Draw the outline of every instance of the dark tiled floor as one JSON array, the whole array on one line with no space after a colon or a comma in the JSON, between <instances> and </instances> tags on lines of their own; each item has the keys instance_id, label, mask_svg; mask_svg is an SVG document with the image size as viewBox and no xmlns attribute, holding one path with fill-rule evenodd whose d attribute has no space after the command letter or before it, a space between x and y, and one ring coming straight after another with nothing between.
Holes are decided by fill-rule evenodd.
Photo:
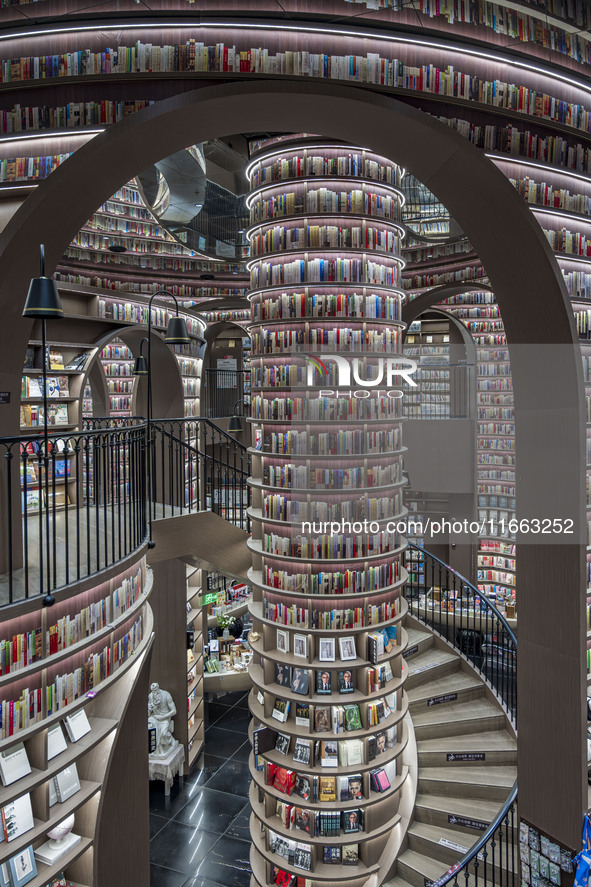
<instances>
[{"instance_id":1,"label":"dark tiled floor","mask_svg":"<svg viewBox=\"0 0 591 887\"><path fill-rule=\"evenodd\" d=\"M250 880L249 853L250 849L248 792L250 779L247 763L250 748L247 731L249 718L246 693L231 693L205 705L205 750L189 773L181 780L176 778L169 798L165 798L163 782L150 782L150 829L151 887L248 887Z\"/></svg>"}]
</instances>

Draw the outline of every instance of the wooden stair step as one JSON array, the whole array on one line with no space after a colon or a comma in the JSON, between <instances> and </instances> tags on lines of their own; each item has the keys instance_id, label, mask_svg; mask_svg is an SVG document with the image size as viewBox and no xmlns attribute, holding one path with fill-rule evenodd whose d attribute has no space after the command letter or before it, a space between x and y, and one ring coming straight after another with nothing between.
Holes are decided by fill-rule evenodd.
<instances>
[{"instance_id":1,"label":"wooden stair step","mask_svg":"<svg viewBox=\"0 0 591 887\"><path fill-rule=\"evenodd\" d=\"M417 794L415 809L415 820L461 832L466 832L476 838L480 836L493 820L501 806L497 801L487 801L480 799L460 798L449 795ZM481 824L484 828L478 828L476 824Z\"/></svg>"},{"instance_id":2,"label":"wooden stair step","mask_svg":"<svg viewBox=\"0 0 591 887\"><path fill-rule=\"evenodd\" d=\"M413 724L417 740L448 736L460 736L466 733L484 732L502 728L505 722L504 714L497 705L483 697L469 702L433 706L425 711L413 713Z\"/></svg>"},{"instance_id":3,"label":"wooden stair step","mask_svg":"<svg viewBox=\"0 0 591 887\"><path fill-rule=\"evenodd\" d=\"M407 647L403 654L405 658L411 658L419 653L423 653L434 645L434 636L431 632L412 627L405 627L407 632L408 640Z\"/></svg>"},{"instance_id":4,"label":"wooden stair step","mask_svg":"<svg viewBox=\"0 0 591 887\"><path fill-rule=\"evenodd\" d=\"M397 858L397 875L413 887L425 887L425 879L431 881L435 881L441 877L447 870L448 866L440 861L426 856L411 849L407 849Z\"/></svg>"},{"instance_id":5,"label":"wooden stair step","mask_svg":"<svg viewBox=\"0 0 591 887\"><path fill-rule=\"evenodd\" d=\"M382 887L411 887L410 882L403 879L400 875L396 875L395 877L383 883Z\"/></svg>"},{"instance_id":6,"label":"wooden stair step","mask_svg":"<svg viewBox=\"0 0 591 887\"><path fill-rule=\"evenodd\" d=\"M478 798L487 801L498 801L502 803L508 795L516 778L516 767L508 765L494 765L488 766L486 764L467 767L457 767L449 764L444 767L419 767L418 791L422 794L435 794L439 796L448 793L453 797Z\"/></svg>"},{"instance_id":7,"label":"wooden stair step","mask_svg":"<svg viewBox=\"0 0 591 887\"><path fill-rule=\"evenodd\" d=\"M408 674L405 685L408 690L429 681L433 681L460 669L460 660L458 656L451 652L446 651L440 648L430 647L424 652L412 657L408 662Z\"/></svg>"},{"instance_id":8,"label":"wooden stair step","mask_svg":"<svg viewBox=\"0 0 591 887\"><path fill-rule=\"evenodd\" d=\"M413 717L415 712L424 711L428 709L442 707L447 704L469 701L484 696L484 683L476 677L461 670L434 680L429 680L408 690L409 707Z\"/></svg>"},{"instance_id":9,"label":"wooden stair step","mask_svg":"<svg viewBox=\"0 0 591 887\"><path fill-rule=\"evenodd\" d=\"M448 868L464 856L478 839L479 835L475 833L472 838L464 833L460 834L449 829L415 821L408 830L409 847L413 850L444 863Z\"/></svg>"},{"instance_id":10,"label":"wooden stair step","mask_svg":"<svg viewBox=\"0 0 591 887\"><path fill-rule=\"evenodd\" d=\"M425 767L449 765L455 767L472 767L476 763L499 764L506 764L517 763L517 742L506 730L497 731L468 734L461 736L431 738L418 741L417 746L419 767Z\"/></svg>"},{"instance_id":11,"label":"wooden stair step","mask_svg":"<svg viewBox=\"0 0 591 887\"><path fill-rule=\"evenodd\" d=\"M476 834L471 840L469 836L446 829L442 829L425 823L414 822L409 829L408 834L410 848L431 858L441 861L449 867L453 865L463 857L480 838ZM491 847L489 849L486 861L486 872L492 874L494 869L512 872L519 864L519 848L511 842L499 841L497 838L494 855ZM474 872L478 861L478 869L481 879L484 873L484 856L471 862L468 866L468 871Z\"/></svg>"}]
</instances>

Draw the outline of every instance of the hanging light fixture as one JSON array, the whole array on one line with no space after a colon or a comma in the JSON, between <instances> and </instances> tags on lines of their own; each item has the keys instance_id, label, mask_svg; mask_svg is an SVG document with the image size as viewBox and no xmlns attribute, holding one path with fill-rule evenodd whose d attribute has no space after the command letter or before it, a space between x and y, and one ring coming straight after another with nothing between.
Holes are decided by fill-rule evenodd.
<instances>
[{"instance_id":1,"label":"hanging light fixture","mask_svg":"<svg viewBox=\"0 0 591 887\"><path fill-rule=\"evenodd\" d=\"M148 375L149 369L148 362L147 358L143 354L143 348L144 342L148 342L148 340L145 336L140 343L140 349L139 356L135 358L133 373L133 375Z\"/></svg>"},{"instance_id":2,"label":"hanging light fixture","mask_svg":"<svg viewBox=\"0 0 591 887\"><path fill-rule=\"evenodd\" d=\"M40 243L40 276L31 280L22 316L36 319L59 318L63 317L63 309L55 281L45 275L45 260L44 245Z\"/></svg>"}]
</instances>

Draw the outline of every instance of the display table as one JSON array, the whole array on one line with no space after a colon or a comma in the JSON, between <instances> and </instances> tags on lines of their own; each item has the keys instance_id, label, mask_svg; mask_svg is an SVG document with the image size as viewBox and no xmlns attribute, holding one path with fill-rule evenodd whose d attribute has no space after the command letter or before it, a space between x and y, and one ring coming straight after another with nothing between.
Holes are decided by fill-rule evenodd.
<instances>
[{"instance_id":1,"label":"display table","mask_svg":"<svg viewBox=\"0 0 591 887\"><path fill-rule=\"evenodd\" d=\"M233 670L227 670L204 674L204 692L210 694L220 694L250 689L252 685L252 681L247 668L243 671L237 672Z\"/></svg>"},{"instance_id":2,"label":"display table","mask_svg":"<svg viewBox=\"0 0 591 887\"><path fill-rule=\"evenodd\" d=\"M163 757L148 755L149 769L149 780L163 780L165 784L165 795L169 796L172 783L176 774L184 776L184 767L185 753L183 745L179 743L171 750L167 756Z\"/></svg>"}]
</instances>

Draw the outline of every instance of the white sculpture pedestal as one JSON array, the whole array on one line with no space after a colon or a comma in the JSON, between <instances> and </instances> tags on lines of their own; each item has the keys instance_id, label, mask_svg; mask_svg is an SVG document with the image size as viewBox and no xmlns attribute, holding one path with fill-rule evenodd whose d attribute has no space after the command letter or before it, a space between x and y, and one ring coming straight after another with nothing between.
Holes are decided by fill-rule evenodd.
<instances>
[{"instance_id":1,"label":"white sculpture pedestal","mask_svg":"<svg viewBox=\"0 0 591 887\"><path fill-rule=\"evenodd\" d=\"M176 774L184 776L184 767L185 753L183 745L178 742L165 757L150 755L148 756L149 768L149 780L163 780L165 784L165 796L169 796L172 783Z\"/></svg>"}]
</instances>

